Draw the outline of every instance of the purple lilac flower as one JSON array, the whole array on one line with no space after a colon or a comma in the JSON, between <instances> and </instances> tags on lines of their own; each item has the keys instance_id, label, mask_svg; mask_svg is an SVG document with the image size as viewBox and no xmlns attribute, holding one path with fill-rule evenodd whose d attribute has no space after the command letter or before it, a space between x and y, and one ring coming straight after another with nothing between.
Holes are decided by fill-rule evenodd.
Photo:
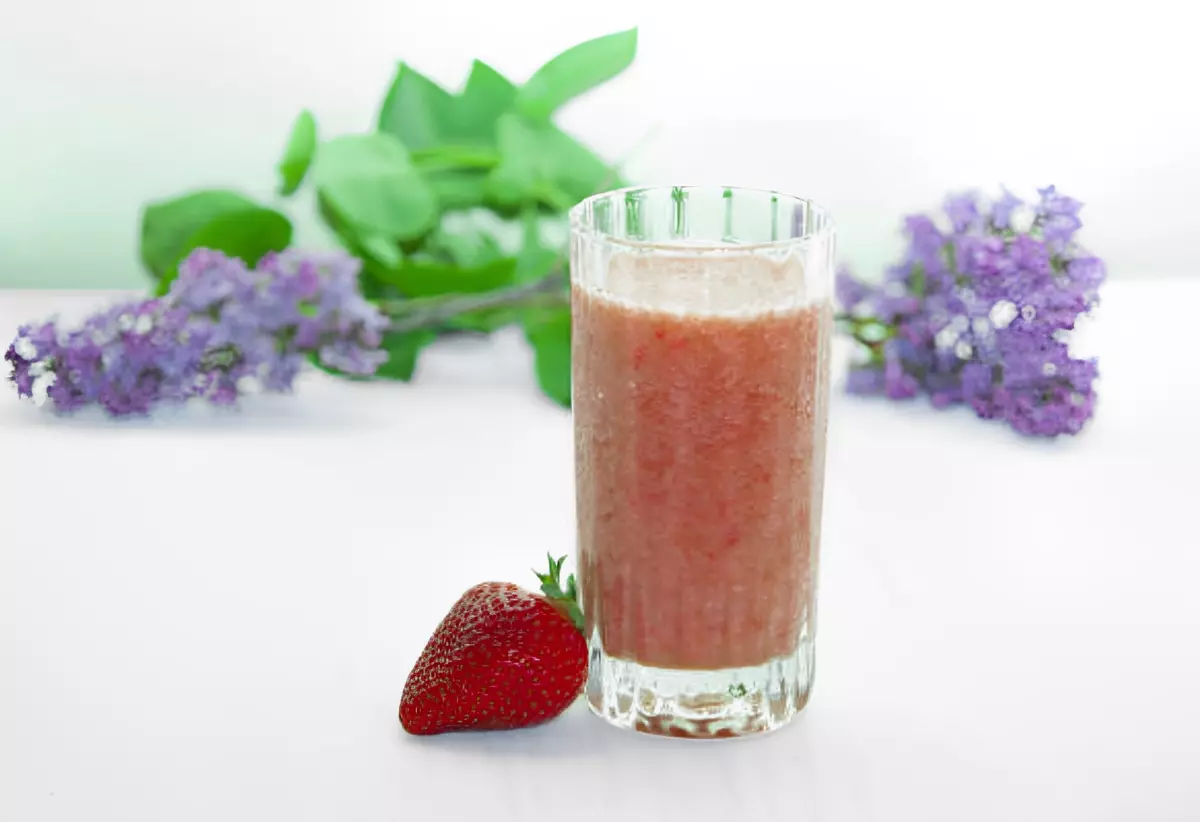
<instances>
[{"instance_id":1,"label":"purple lilac flower","mask_svg":"<svg viewBox=\"0 0 1200 822\"><path fill-rule=\"evenodd\" d=\"M1008 191L989 205L973 194L951 196L944 202L948 231L930 217L916 214L904 222L910 245L901 263L886 270L882 283L869 286L846 271L839 275L838 295L844 307L855 311L841 321L872 356L851 370L846 387L851 393L906 399L924 392L937 408L966 403L982 418L1002 420L1021 433L1038 437L1078 433L1094 411L1097 362L1072 357L1062 335L1096 304L1105 273L1104 262L1082 250L1075 239L1082 203L1059 193L1053 186L1040 190L1036 221L1027 232L1016 233L1010 224L1013 211L1024 204Z\"/></svg>"},{"instance_id":2,"label":"purple lilac flower","mask_svg":"<svg viewBox=\"0 0 1200 822\"><path fill-rule=\"evenodd\" d=\"M910 239L910 261L914 261L928 263L937 259L943 248L945 239L943 234L932 219L924 215L914 215L907 218L905 222L905 230Z\"/></svg>"},{"instance_id":3,"label":"purple lilac flower","mask_svg":"<svg viewBox=\"0 0 1200 822\"><path fill-rule=\"evenodd\" d=\"M1078 214L1083 205L1080 201L1060 194L1053 185L1043 189L1039 189L1040 201L1037 207L1038 219L1047 245L1056 250L1063 250L1069 245L1076 231L1083 226Z\"/></svg>"},{"instance_id":4,"label":"purple lilac flower","mask_svg":"<svg viewBox=\"0 0 1200 822\"><path fill-rule=\"evenodd\" d=\"M837 272L835 284L836 294L838 301L846 310L851 311L869 295L871 290L866 284L856 279L847 269L842 269Z\"/></svg>"},{"instance_id":5,"label":"purple lilac flower","mask_svg":"<svg viewBox=\"0 0 1200 822\"><path fill-rule=\"evenodd\" d=\"M860 367L850 369L847 381L847 389L850 393L864 395L882 394L885 386L883 370L879 368L867 367Z\"/></svg>"},{"instance_id":6,"label":"purple lilac flower","mask_svg":"<svg viewBox=\"0 0 1200 822\"><path fill-rule=\"evenodd\" d=\"M957 233L965 231L976 225L980 218L977 192L968 192L949 196L945 201L944 210L950 221L953 231Z\"/></svg>"},{"instance_id":7,"label":"purple lilac flower","mask_svg":"<svg viewBox=\"0 0 1200 822\"><path fill-rule=\"evenodd\" d=\"M22 327L5 354L19 396L32 398L37 381L47 381L47 397L57 410L66 412L97 404L113 416L143 415L159 404L201 397L221 406L235 403L247 381L257 381L265 391L288 392L309 355L315 353L325 365L356 374L370 375L388 357L378 349L388 320L357 291L358 260L342 254L314 255L291 251L266 256L255 270L214 250L199 249L181 264L178 275L166 297L116 305L90 316L78 330L63 330L54 322Z\"/></svg>"},{"instance_id":8,"label":"purple lilac flower","mask_svg":"<svg viewBox=\"0 0 1200 822\"><path fill-rule=\"evenodd\" d=\"M916 396L919 392L920 386L916 378L905 370L903 362L897 359L889 359L883 368L884 380L884 393L890 399L908 399Z\"/></svg>"},{"instance_id":9,"label":"purple lilac flower","mask_svg":"<svg viewBox=\"0 0 1200 822\"><path fill-rule=\"evenodd\" d=\"M1002 189L1002 196L992 204L991 213L992 226L1000 231L1010 227L1013 213L1024 205L1024 202L1006 189Z\"/></svg>"},{"instance_id":10,"label":"purple lilac flower","mask_svg":"<svg viewBox=\"0 0 1200 822\"><path fill-rule=\"evenodd\" d=\"M1044 238L1048 246L1056 251L1062 251L1069 245L1075 233L1083 226L1079 217L1072 215L1052 215L1045 218L1041 223Z\"/></svg>"},{"instance_id":11,"label":"purple lilac flower","mask_svg":"<svg viewBox=\"0 0 1200 822\"><path fill-rule=\"evenodd\" d=\"M1039 214L1048 215L1071 216L1077 216L1083 204L1079 201L1057 192L1056 187L1052 185L1046 188L1037 190L1041 200L1038 206Z\"/></svg>"}]
</instances>

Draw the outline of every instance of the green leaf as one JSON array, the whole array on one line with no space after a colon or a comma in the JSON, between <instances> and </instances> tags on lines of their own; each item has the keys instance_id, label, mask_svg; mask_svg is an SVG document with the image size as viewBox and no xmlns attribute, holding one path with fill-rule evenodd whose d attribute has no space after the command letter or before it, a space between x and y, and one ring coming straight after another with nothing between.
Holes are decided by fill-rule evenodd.
<instances>
[{"instance_id":1,"label":"green leaf","mask_svg":"<svg viewBox=\"0 0 1200 822\"><path fill-rule=\"evenodd\" d=\"M501 161L488 178L488 195L502 205L513 206L524 203L539 203L557 211L567 210L580 200L603 189L619 186L619 179L613 170L589 150L551 124L535 122L512 112L501 117L496 128Z\"/></svg>"},{"instance_id":2,"label":"green leaf","mask_svg":"<svg viewBox=\"0 0 1200 822\"><path fill-rule=\"evenodd\" d=\"M453 114L455 99L437 84L405 63L401 63L381 108L378 120L378 131L396 138L410 150L430 148L442 142Z\"/></svg>"},{"instance_id":3,"label":"green leaf","mask_svg":"<svg viewBox=\"0 0 1200 822\"><path fill-rule=\"evenodd\" d=\"M279 193L283 196L288 196L295 192L301 185L313 160L317 145L317 130L315 118L310 111L304 110L298 116L293 125L282 157L278 166L280 180Z\"/></svg>"},{"instance_id":4,"label":"green leaf","mask_svg":"<svg viewBox=\"0 0 1200 822\"><path fill-rule=\"evenodd\" d=\"M408 382L413 376L421 350L436 339L436 333L428 330L399 334L384 333L381 347L389 353L389 359L376 370L376 376Z\"/></svg>"},{"instance_id":5,"label":"green leaf","mask_svg":"<svg viewBox=\"0 0 1200 822\"><path fill-rule=\"evenodd\" d=\"M147 270L156 278L162 278L172 271L193 235L207 224L222 215L257 208L257 204L243 195L230 190L203 190L167 200L150 203L142 209L140 255Z\"/></svg>"},{"instance_id":6,"label":"green leaf","mask_svg":"<svg viewBox=\"0 0 1200 822\"><path fill-rule=\"evenodd\" d=\"M284 215L265 207L251 206L241 210L222 213L199 228L181 247L178 257L168 272L160 278L156 293L160 296L166 293L177 276L178 266L194 249L205 248L220 251L231 257L239 258L249 266L254 266L266 253L281 251L290 245L293 232L292 225Z\"/></svg>"},{"instance_id":7,"label":"green leaf","mask_svg":"<svg viewBox=\"0 0 1200 822\"><path fill-rule=\"evenodd\" d=\"M353 255L358 256L362 253L358 233L345 217L339 213L335 207L328 199L317 192L316 200L318 213L324 223L342 247Z\"/></svg>"},{"instance_id":8,"label":"green leaf","mask_svg":"<svg viewBox=\"0 0 1200 822\"><path fill-rule=\"evenodd\" d=\"M538 281L544 278L557 268L565 266L565 255L550 249L538 247L533 249L524 249L518 259L514 275L514 283L526 283Z\"/></svg>"},{"instance_id":9,"label":"green leaf","mask_svg":"<svg viewBox=\"0 0 1200 822\"><path fill-rule=\"evenodd\" d=\"M542 139L537 128L525 119L513 114L505 114L498 123L498 143L501 154L501 162L492 172L487 182L488 195L501 203L515 206L533 200L538 184L545 176L539 145Z\"/></svg>"},{"instance_id":10,"label":"green leaf","mask_svg":"<svg viewBox=\"0 0 1200 822\"><path fill-rule=\"evenodd\" d=\"M565 266L566 256L563 252L547 248L542 244L537 211L527 208L522 214L522 247L517 259L514 275L514 283L527 283L541 280L557 267Z\"/></svg>"},{"instance_id":11,"label":"green leaf","mask_svg":"<svg viewBox=\"0 0 1200 822\"><path fill-rule=\"evenodd\" d=\"M339 137L323 144L313 171L319 195L358 233L372 233L399 240L420 236L434 225L438 214L437 201L433 192L413 167L403 144L389 134L369 134Z\"/></svg>"},{"instance_id":12,"label":"green leaf","mask_svg":"<svg viewBox=\"0 0 1200 822\"><path fill-rule=\"evenodd\" d=\"M447 230L443 226L433 231L424 243L422 249L439 261L447 262L460 267L474 267L489 264L504 256L499 244L493 236L480 230Z\"/></svg>"},{"instance_id":13,"label":"green leaf","mask_svg":"<svg viewBox=\"0 0 1200 822\"><path fill-rule=\"evenodd\" d=\"M536 376L543 393L560 405L570 408L571 402L571 329L569 308L562 307L549 311L544 310L537 313L535 319L527 320L525 329L527 339L534 350Z\"/></svg>"},{"instance_id":14,"label":"green leaf","mask_svg":"<svg viewBox=\"0 0 1200 822\"><path fill-rule=\"evenodd\" d=\"M362 259L365 268L370 269L374 263L386 269L398 267L404 258L399 246L395 240L372 230L355 226L343 215L339 212L336 206L318 192L317 201L318 212L339 243L346 250L353 255Z\"/></svg>"},{"instance_id":15,"label":"green leaf","mask_svg":"<svg viewBox=\"0 0 1200 822\"><path fill-rule=\"evenodd\" d=\"M362 294L367 299L374 302L403 299L403 295L398 292L394 287L381 280L376 276L372 267L364 261L364 266L359 275L359 283Z\"/></svg>"},{"instance_id":16,"label":"green leaf","mask_svg":"<svg viewBox=\"0 0 1200 822\"><path fill-rule=\"evenodd\" d=\"M574 575L570 575L566 580L565 591L562 585L561 574L566 557L561 557L556 561L551 554L547 554L549 567L545 574L533 569L540 583L540 588L546 598L559 606L580 632L585 631L585 620L578 601L578 595Z\"/></svg>"},{"instance_id":17,"label":"green leaf","mask_svg":"<svg viewBox=\"0 0 1200 822\"><path fill-rule=\"evenodd\" d=\"M516 86L493 68L478 60L473 65L461 95L452 95L433 81L406 64L401 64L382 106L378 120L378 130L398 138L414 153L450 148L469 148L490 147L495 144L495 125L500 115L511 108L518 92Z\"/></svg>"},{"instance_id":18,"label":"green leaf","mask_svg":"<svg viewBox=\"0 0 1200 822\"><path fill-rule=\"evenodd\" d=\"M569 196L572 206L587 197L605 190L620 187L624 184L618 172L589 149L561 130L551 127L543 136L542 149L545 153L547 175L559 189Z\"/></svg>"},{"instance_id":19,"label":"green leaf","mask_svg":"<svg viewBox=\"0 0 1200 822\"><path fill-rule=\"evenodd\" d=\"M410 298L420 298L455 293L477 293L491 290L511 284L516 263L515 258L502 258L481 266L467 267L416 259L408 259L399 267L386 273L380 278L394 286L403 294Z\"/></svg>"},{"instance_id":20,"label":"green leaf","mask_svg":"<svg viewBox=\"0 0 1200 822\"><path fill-rule=\"evenodd\" d=\"M464 142L494 145L496 124L499 117L511 108L517 95L517 87L495 69L481 61L476 60L455 108L453 135Z\"/></svg>"},{"instance_id":21,"label":"green leaf","mask_svg":"<svg viewBox=\"0 0 1200 822\"><path fill-rule=\"evenodd\" d=\"M394 288L386 283L386 278L402 263L403 255L397 242L393 239L353 227L318 191L317 200L318 213L337 241L343 248L362 262L359 282L364 296L371 300L400 297Z\"/></svg>"},{"instance_id":22,"label":"green leaf","mask_svg":"<svg viewBox=\"0 0 1200 822\"><path fill-rule=\"evenodd\" d=\"M575 46L553 58L536 71L526 84L517 92L516 105L518 110L527 116L537 119L547 119L564 103L618 75L632 63L637 51L637 28L595 38Z\"/></svg>"},{"instance_id":23,"label":"green leaf","mask_svg":"<svg viewBox=\"0 0 1200 822\"><path fill-rule=\"evenodd\" d=\"M359 236L358 241L362 250L362 256L378 263L388 269L393 269L399 266L403 260L403 254L395 242L379 234L368 233Z\"/></svg>"},{"instance_id":24,"label":"green leaf","mask_svg":"<svg viewBox=\"0 0 1200 822\"><path fill-rule=\"evenodd\" d=\"M485 201L485 193L488 176L487 171L473 170L442 170L424 173L424 178L434 193L442 209L446 211L457 210L465 210L482 206Z\"/></svg>"}]
</instances>

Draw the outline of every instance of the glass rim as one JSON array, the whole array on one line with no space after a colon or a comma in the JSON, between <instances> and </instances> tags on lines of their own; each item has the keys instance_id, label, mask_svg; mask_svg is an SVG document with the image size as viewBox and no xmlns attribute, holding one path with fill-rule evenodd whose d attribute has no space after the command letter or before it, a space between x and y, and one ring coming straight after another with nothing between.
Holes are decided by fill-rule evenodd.
<instances>
[{"instance_id":1,"label":"glass rim","mask_svg":"<svg viewBox=\"0 0 1200 822\"><path fill-rule=\"evenodd\" d=\"M581 236L630 249L675 251L692 253L701 252L740 253L750 251L793 248L831 239L836 236L836 226L828 209L814 200L774 189L738 186L700 184L696 185L635 185L594 193L579 202L568 211L569 229L572 236ZM798 236L766 241L723 243L705 240L688 242L639 240L619 236L599 228L584 216L597 201L637 192L688 191L729 192L734 194L741 192L774 197L810 207L823 218L821 228Z\"/></svg>"}]
</instances>

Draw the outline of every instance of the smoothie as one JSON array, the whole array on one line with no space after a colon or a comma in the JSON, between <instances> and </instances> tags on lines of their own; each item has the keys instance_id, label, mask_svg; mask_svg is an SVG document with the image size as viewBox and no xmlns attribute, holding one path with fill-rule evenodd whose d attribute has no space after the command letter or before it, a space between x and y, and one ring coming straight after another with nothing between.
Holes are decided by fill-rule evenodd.
<instances>
[{"instance_id":1,"label":"smoothie","mask_svg":"<svg viewBox=\"0 0 1200 822\"><path fill-rule=\"evenodd\" d=\"M794 653L813 616L822 488L831 308L805 300L802 265L747 253L726 252L702 258L617 252L607 262L601 279L578 278L573 288L574 389L580 582L589 635L598 638L606 655L653 668L710 671L757 666Z\"/></svg>"}]
</instances>

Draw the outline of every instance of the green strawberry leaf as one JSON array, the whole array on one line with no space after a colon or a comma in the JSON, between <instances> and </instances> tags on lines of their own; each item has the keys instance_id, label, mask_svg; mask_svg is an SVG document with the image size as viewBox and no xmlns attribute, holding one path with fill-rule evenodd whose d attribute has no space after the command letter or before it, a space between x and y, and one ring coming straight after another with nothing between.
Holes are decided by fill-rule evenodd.
<instances>
[{"instance_id":1,"label":"green strawberry leaf","mask_svg":"<svg viewBox=\"0 0 1200 822\"><path fill-rule=\"evenodd\" d=\"M540 589L548 600L558 605L579 631L583 632L585 628L584 617L578 601L578 593L574 574L568 577L564 588L561 578L562 569L566 559L565 555L557 560L547 553L548 571L544 573L533 570L540 583Z\"/></svg>"}]
</instances>

